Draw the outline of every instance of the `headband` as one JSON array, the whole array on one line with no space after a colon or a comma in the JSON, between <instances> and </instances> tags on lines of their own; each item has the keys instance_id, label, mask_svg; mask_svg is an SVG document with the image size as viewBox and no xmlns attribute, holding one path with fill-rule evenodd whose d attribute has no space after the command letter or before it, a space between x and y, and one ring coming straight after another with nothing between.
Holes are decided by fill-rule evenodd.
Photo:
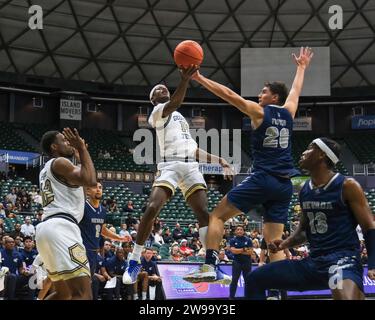
<instances>
[{"instance_id":1,"label":"headband","mask_svg":"<svg viewBox=\"0 0 375 320\"><path fill-rule=\"evenodd\" d=\"M158 84L154 86L150 92L149 97L150 101L153 102L151 101L154 93L154 92L156 89L160 84Z\"/></svg>"},{"instance_id":2,"label":"headband","mask_svg":"<svg viewBox=\"0 0 375 320\"><path fill-rule=\"evenodd\" d=\"M330 148L319 138L316 139L311 142L315 144L327 155L327 156L334 164L338 164L336 163L340 161L339 160L338 158Z\"/></svg>"}]
</instances>

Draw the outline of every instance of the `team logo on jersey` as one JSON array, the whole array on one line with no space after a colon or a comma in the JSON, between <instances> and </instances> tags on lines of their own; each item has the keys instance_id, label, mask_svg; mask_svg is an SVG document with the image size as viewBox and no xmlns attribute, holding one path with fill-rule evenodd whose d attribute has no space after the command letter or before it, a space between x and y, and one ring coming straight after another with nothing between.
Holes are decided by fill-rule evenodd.
<instances>
[{"instance_id":1,"label":"team logo on jersey","mask_svg":"<svg viewBox=\"0 0 375 320\"><path fill-rule=\"evenodd\" d=\"M82 267L86 267L87 259L86 252L84 248L80 245L78 244L72 245L74 246L69 247L69 253L72 260L73 261L78 264L82 266Z\"/></svg>"}]
</instances>

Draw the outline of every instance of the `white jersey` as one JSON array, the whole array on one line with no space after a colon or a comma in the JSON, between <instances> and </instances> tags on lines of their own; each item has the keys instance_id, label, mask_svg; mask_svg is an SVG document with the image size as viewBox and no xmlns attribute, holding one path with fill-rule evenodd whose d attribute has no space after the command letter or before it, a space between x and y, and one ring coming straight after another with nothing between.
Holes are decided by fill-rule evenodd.
<instances>
[{"instance_id":1,"label":"white jersey","mask_svg":"<svg viewBox=\"0 0 375 320\"><path fill-rule=\"evenodd\" d=\"M163 161L167 160L172 161L175 159L183 159L187 157L191 159L196 159L195 153L198 147L196 142L191 136L188 123L181 113L175 111L167 117L162 117L163 110L167 103L156 105L153 110L148 121L151 126L156 129L157 136L160 150L160 156Z\"/></svg>"},{"instance_id":2,"label":"white jersey","mask_svg":"<svg viewBox=\"0 0 375 320\"><path fill-rule=\"evenodd\" d=\"M45 165L45 166L40 173L39 179L40 183L40 189L42 192L43 212L43 219L52 215L60 213L65 213L70 215L76 219L78 223L82 220L84 212L85 197L83 187L70 186L58 179L53 173L51 169L51 165L55 159L50 159Z\"/></svg>"}]
</instances>

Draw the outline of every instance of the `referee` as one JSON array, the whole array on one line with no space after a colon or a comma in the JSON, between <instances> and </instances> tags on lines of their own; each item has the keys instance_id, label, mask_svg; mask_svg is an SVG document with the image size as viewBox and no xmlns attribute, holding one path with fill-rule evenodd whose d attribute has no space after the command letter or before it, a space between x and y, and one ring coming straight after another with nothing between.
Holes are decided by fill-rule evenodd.
<instances>
[{"instance_id":1,"label":"referee","mask_svg":"<svg viewBox=\"0 0 375 320\"><path fill-rule=\"evenodd\" d=\"M252 248L252 240L244 235L245 231L243 226L237 226L235 232L235 237L230 240L230 250L234 257L232 267L232 281L230 285L230 299L234 299L236 292L239 278L242 272L244 278L246 277L247 273L251 272L251 265L252 267L251 257L253 249Z\"/></svg>"}]
</instances>

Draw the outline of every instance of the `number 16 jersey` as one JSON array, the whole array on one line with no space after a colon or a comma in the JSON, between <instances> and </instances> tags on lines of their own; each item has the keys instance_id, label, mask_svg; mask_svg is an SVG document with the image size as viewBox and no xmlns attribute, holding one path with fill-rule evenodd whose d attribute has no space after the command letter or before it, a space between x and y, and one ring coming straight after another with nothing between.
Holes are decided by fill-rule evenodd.
<instances>
[{"instance_id":1,"label":"number 16 jersey","mask_svg":"<svg viewBox=\"0 0 375 320\"><path fill-rule=\"evenodd\" d=\"M342 195L343 185L346 178L337 172L332 178L324 187L315 188L310 180L306 182L300 192L299 198L302 211L306 221L306 233L307 239L310 245L310 256L315 257L320 256L343 250L355 251L359 252L360 245L356 229L358 223L351 209L343 200Z\"/></svg>"}]
</instances>

